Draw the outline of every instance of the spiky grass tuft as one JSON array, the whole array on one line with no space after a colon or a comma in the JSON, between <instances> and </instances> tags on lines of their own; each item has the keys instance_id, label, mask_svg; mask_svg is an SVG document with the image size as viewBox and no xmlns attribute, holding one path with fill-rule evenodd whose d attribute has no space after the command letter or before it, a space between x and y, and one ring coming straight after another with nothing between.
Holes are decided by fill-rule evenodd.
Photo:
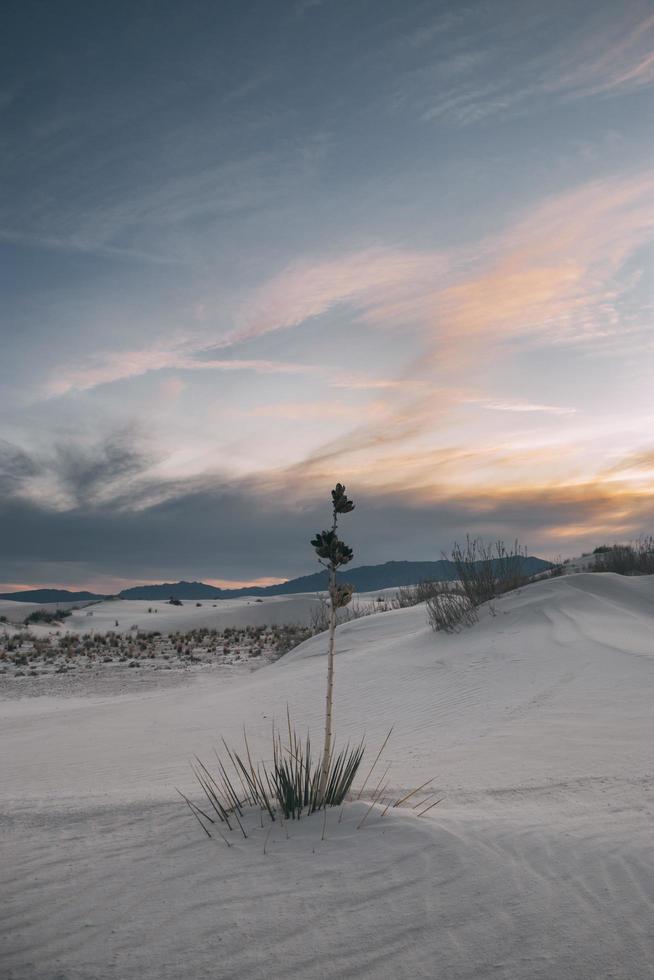
<instances>
[{"instance_id":1,"label":"spiky grass tuft","mask_svg":"<svg viewBox=\"0 0 654 980\"><path fill-rule=\"evenodd\" d=\"M364 756L364 740L353 746L349 744L331 757L324 793L320 792L322 757L313 757L309 733L303 741L292 726L287 711L287 731L283 734L272 726L272 762L254 762L245 729L243 733L243 748L238 750L223 741L224 755L216 754L217 767L210 768L196 758L192 769L206 799L201 807L182 792L177 791L208 837L220 836L228 846L232 846L224 830L248 837L248 822L251 827L253 812L263 831L266 814L271 823L264 845L264 855L273 824L278 818L289 837L287 821L300 819L323 810L322 840L325 839L327 807L340 807L339 824L347 799L361 800L394 729L389 730L358 791L353 786ZM363 827L376 806L383 807L381 818L391 809L408 807L421 817L442 801L431 789L432 778L396 799L388 796L388 765L373 789L364 795L368 806L356 829Z\"/></svg>"},{"instance_id":2,"label":"spiky grass tuft","mask_svg":"<svg viewBox=\"0 0 654 980\"><path fill-rule=\"evenodd\" d=\"M340 752L332 754L324 792L320 792L322 757L313 757L310 736L302 740L288 721L288 744L284 744L280 731L272 729L272 763L253 761L246 732L242 751L231 747L223 740L224 757L216 753L217 769L212 770L197 758L191 768L209 805L209 814L180 793L205 832L211 837L210 825L224 824L228 830L238 829L244 837L248 837L244 818L246 808L255 808L268 815L272 822L278 818L296 820L328 807L341 805L345 800L359 769L365 750L364 741L352 746L348 743Z\"/></svg>"}]
</instances>

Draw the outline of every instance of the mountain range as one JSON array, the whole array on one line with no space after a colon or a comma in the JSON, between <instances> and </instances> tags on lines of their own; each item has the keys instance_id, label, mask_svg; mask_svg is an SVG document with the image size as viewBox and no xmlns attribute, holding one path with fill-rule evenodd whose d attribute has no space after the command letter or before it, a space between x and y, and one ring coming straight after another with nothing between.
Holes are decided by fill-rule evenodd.
<instances>
[{"instance_id":1,"label":"mountain range","mask_svg":"<svg viewBox=\"0 0 654 980\"><path fill-rule=\"evenodd\" d=\"M229 599L247 596L274 596L323 591L327 586L327 570L314 573L269 586L256 586L234 589L223 589L200 582L181 582L139 586L122 590L116 598L127 599L161 600L172 597L183 599ZM452 561L444 559L435 561L392 561L381 564L353 568L342 575L342 579L353 585L357 592L368 592L388 588L410 585L423 581L450 581L456 578L456 567ZM84 591L75 592L58 589L39 589L1 594L0 599L39 603L70 602L107 599L111 596ZM526 557L521 559L524 575L534 575L551 567L551 563L538 557Z\"/></svg>"}]
</instances>

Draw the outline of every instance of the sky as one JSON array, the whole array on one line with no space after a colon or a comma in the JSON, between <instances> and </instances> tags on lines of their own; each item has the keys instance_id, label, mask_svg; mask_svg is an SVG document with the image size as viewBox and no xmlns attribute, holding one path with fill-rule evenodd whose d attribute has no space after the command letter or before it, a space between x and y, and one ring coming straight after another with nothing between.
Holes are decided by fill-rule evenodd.
<instances>
[{"instance_id":1,"label":"sky","mask_svg":"<svg viewBox=\"0 0 654 980\"><path fill-rule=\"evenodd\" d=\"M308 538L329 521L329 489L340 479L358 506L342 531L360 565L396 559L436 560L467 534L520 541L531 553L554 559L650 531L654 526L654 2L495 0L475 3L380 0L41 2L22 0L5 10L0 54L0 589L55 585L113 591L133 583L197 578L218 584L267 583L315 570Z\"/></svg>"}]
</instances>

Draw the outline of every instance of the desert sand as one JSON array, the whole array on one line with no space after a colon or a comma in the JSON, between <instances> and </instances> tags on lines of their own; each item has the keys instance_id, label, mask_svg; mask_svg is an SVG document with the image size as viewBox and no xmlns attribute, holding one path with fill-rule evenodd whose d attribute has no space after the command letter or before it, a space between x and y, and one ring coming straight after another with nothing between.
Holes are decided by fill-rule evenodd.
<instances>
[{"instance_id":1,"label":"desert sand","mask_svg":"<svg viewBox=\"0 0 654 980\"><path fill-rule=\"evenodd\" d=\"M103 697L89 687L75 697L30 697L0 701L3 756L1 794L3 852L2 975L13 980L151 980L294 977L333 980L343 977L643 980L654 976L654 853L652 829L654 714L654 578L581 573L532 584L483 608L479 624L454 635L435 634L427 627L424 606L372 615L338 627L335 718L338 743L365 733L371 758L393 724L383 766L390 765L388 794L398 796L430 778L440 804L421 818L408 806L387 813L376 807L359 830L363 801L329 813L324 833L320 814L286 828L254 828L249 839L207 840L175 792L176 786L199 799L188 762L195 753L208 761L221 736L237 742L245 722L255 751L265 753L272 720L284 721L287 704L298 728L320 733L324 691L325 637L315 636L275 663L247 675L207 672L163 688Z\"/></svg>"}]
</instances>

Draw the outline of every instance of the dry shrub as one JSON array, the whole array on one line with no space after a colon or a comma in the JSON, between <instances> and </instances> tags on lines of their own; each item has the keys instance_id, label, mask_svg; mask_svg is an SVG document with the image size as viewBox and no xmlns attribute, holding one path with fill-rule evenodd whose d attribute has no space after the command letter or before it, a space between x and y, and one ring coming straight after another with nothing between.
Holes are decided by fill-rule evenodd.
<instances>
[{"instance_id":1,"label":"dry shrub","mask_svg":"<svg viewBox=\"0 0 654 980\"><path fill-rule=\"evenodd\" d=\"M442 583L429 580L426 580L413 586L408 586L400 587L397 591L395 601L396 608L408 608L427 601L440 594Z\"/></svg>"},{"instance_id":2,"label":"dry shrub","mask_svg":"<svg viewBox=\"0 0 654 980\"><path fill-rule=\"evenodd\" d=\"M457 577L463 591L473 607L477 606L525 584L530 580L530 576L524 572L527 553L520 546L517 539L511 548L507 548L502 540L491 544L480 539L467 537L465 547L455 544L452 553L452 561L455 565Z\"/></svg>"},{"instance_id":3,"label":"dry shrub","mask_svg":"<svg viewBox=\"0 0 654 980\"><path fill-rule=\"evenodd\" d=\"M467 537L463 547L456 543L452 551L451 560L456 569L456 583L422 583L422 589L431 593L426 596L428 621L434 631L455 632L478 621L477 608L500 595L526 584L532 578L525 571L526 551L521 548L516 540L510 549L501 541L490 544L478 538Z\"/></svg>"},{"instance_id":4,"label":"dry shrub","mask_svg":"<svg viewBox=\"0 0 654 980\"><path fill-rule=\"evenodd\" d=\"M654 574L654 535L641 536L637 541L621 545L617 544L611 547L602 546L602 550L595 549L595 560L591 570L598 572L612 572L623 575L641 575Z\"/></svg>"},{"instance_id":5,"label":"dry shrub","mask_svg":"<svg viewBox=\"0 0 654 980\"><path fill-rule=\"evenodd\" d=\"M453 591L444 587L439 591L434 593L427 600L427 614L428 622L434 631L453 632L458 632L465 626L469 626L478 621L477 611L467 596L457 591Z\"/></svg>"}]
</instances>

